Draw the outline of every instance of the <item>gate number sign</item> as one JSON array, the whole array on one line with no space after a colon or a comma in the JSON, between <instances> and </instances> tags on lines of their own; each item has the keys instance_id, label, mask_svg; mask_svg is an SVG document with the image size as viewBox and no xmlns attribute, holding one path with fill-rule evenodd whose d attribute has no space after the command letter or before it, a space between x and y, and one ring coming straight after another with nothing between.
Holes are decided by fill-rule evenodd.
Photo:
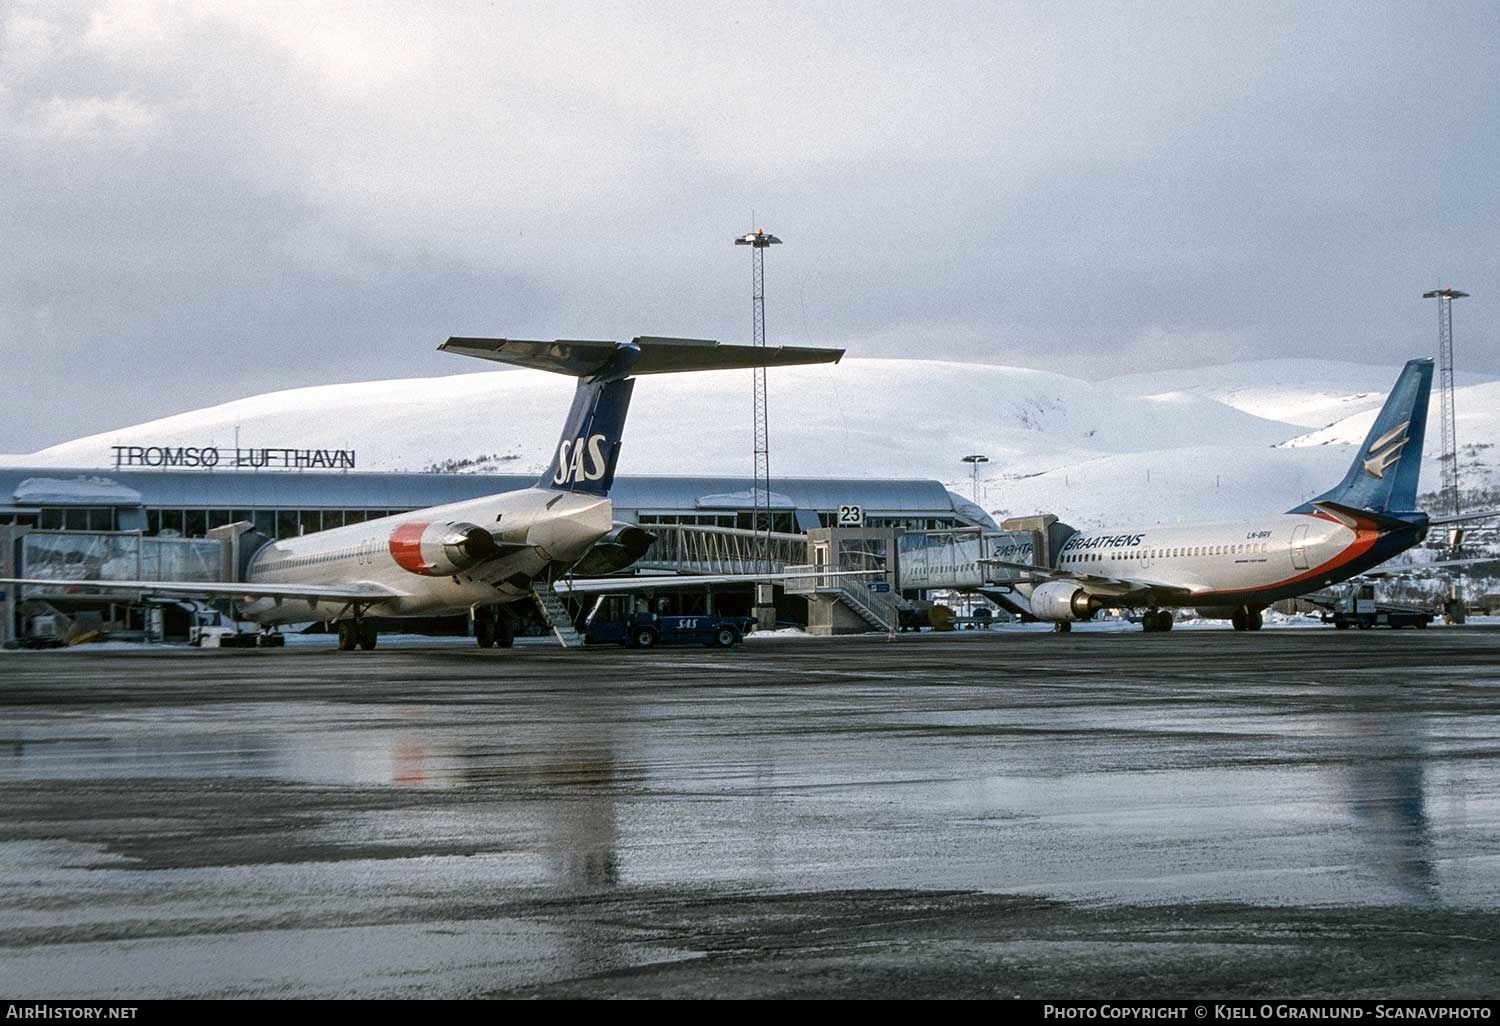
<instances>
[{"instance_id":1,"label":"gate number sign","mask_svg":"<svg viewBox=\"0 0 1500 1026\"><path fill-rule=\"evenodd\" d=\"M838 527L864 527L864 513L862 505L850 504L839 505L838 518Z\"/></svg>"}]
</instances>

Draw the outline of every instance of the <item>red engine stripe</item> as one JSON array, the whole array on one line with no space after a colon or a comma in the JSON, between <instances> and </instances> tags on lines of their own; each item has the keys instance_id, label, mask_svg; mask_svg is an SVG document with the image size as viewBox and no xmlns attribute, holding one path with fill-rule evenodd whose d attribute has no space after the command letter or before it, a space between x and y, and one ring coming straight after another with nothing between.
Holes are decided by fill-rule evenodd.
<instances>
[{"instance_id":1,"label":"red engine stripe","mask_svg":"<svg viewBox=\"0 0 1500 1026\"><path fill-rule=\"evenodd\" d=\"M396 563L402 568L415 574L430 575L431 569L423 560L421 550L421 539L430 522L408 522L400 525L392 532L389 541L389 550Z\"/></svg>"}]
</instances>

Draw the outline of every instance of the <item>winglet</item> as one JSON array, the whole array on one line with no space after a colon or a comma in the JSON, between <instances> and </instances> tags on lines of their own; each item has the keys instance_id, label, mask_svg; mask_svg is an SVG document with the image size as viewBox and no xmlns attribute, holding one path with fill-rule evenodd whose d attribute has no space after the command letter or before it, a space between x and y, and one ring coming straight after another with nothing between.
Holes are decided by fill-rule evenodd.
<instances>
[{"instance_id":1,"label":"winglet","mask_svg":"<svg viewBox=\"0 0 1500 1026\"><path fill-rule=\"evenodd\" d=\"M1390 516L1376 511L1361 509L1329 500L1313 500L1310 504L1314 509L1325 514L1351 529L1373 529L1385 531L1412 527L1411 523L1398 517Z\"/></svg>"}]
</instances>

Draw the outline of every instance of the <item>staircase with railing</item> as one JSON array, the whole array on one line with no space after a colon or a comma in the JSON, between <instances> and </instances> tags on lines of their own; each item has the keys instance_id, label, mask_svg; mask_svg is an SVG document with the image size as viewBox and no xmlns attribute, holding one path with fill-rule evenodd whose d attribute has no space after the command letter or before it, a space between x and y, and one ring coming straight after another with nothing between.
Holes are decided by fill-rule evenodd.
<instances>
[{"instance_id":1,"label":"staircase with railing","mask_svg":"<svg viewBox=\"0 0 1500 1026\"><path fill-rule=\"evenodd\" d=\"M807 597L810 607L819 600L837 602L874 630L888 633L898 629L901 599L885 583L883 577L848 576L836 575L831 567L811 564L787 565L788 573L805 573L809 576L790 578L786 584L786 594Z\"/></svg>"},{"instance_id":2,"label":"staircase with railing","mask_svg":"<svg viewBox=\"0 0 1500 1026\"><path fill-rule=\"evenodd\" d=\"M577 630L565 605L550 583L536 582L532 587L533 598L544 620L564 648L582 647L584 640Z\"/></svg>"}]
</instances>

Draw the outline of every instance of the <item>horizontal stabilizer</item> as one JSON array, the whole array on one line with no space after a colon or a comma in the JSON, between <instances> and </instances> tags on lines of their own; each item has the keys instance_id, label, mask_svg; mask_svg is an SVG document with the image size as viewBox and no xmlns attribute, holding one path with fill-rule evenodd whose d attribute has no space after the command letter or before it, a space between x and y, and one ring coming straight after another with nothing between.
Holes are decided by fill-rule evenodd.
<instances>
[{"instance_id":1,"label":"horizontal stabilizer","mask_svg":"<svg viewBox=\"0 0 1500 1026\"><path fill-rule=\"evenodd\" d=\"M1359 508L1328 500L1315 500L1311 502L1313 508L1333 518L1351 529L1375 529L1383 531L1396 530L1412 527L1411 522L1379 512Z\"/></svg>"},{"instance_id":2,"label":"horizontal stabilizer","mask_svg":"<svg viewBox=\"0 0 1500 1026\"><path fill-rule=\"evenodd\" d=\"M1350 580L1414 577L1419 577L1432 571L1445 571L1453 567L1500 562L1493 556L1483 556L1459 559L1443 560L1422 563L1382 564L1380 568L1366 572Z\"/></svg>"},{"instance_id":3,"label":"horizontal stabilizer","mask_svg":"<svg viewBox=\"0 0 1500 1026\"><path fill-rule=\"evenodd\" d=\"M629 375L828 363L837 363L844 353L843 349L725 345L712 340L666 338L643 336L626 343L596 340L560 340L546 341L453 337L437 348L443 351L585 378L610 371L616 364L616 352L622 348L635 348L640 356L628 366Z\"/></svg>"},{"instance_id":4,"label":"horizontal stabilizer","mask_svg":"<svg viewBox=\"0 0 1500 1026\"><path fill-rule=\"evenodd\" d=\"M1436 526L1500 518L1500 508L1455 515L1429 515L1429 525Z\"/></svg>"}]
</instances>

